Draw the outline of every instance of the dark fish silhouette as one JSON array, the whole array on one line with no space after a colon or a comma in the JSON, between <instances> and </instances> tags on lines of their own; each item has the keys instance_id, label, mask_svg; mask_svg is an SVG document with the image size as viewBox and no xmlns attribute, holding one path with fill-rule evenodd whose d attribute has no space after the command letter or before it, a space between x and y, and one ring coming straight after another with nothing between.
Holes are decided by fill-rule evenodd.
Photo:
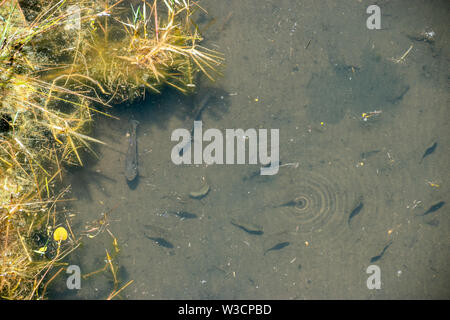
<instances>
[{"instance_id":1,"label":"dark fish silhouette","mask_svg":"<svg viewBox=\"0 0 450 320\"><path fill-rule=\"evenodd\" d=\"M242 180L243 181L251 180L257 177L262 177L267 178L271 176L263 176L261 175L261 171L262 170L258 169L254 171L253 171L248 175L243 177ZM269 167L273 164L271 163L265 165L262 167L267 168ZM282 162L280 160L278 163L278 166L281 166L282 164Z\"/></svg>"},{"instance_id":2,"label":"dark fish silhouette","mask_svg":"<svg viewBox=\"0 0 450 320\"><path fill-rule=\"evenodd\" d=\"M435 142L432 146L427 149L426 150L422 157L421 162L423 161L425 157L429 156L431 154L435 151L437 146L437 142Z\"/></svg>"},{"instance_id":3,"label":"dark fish silhouette","mask_svg":"<svg viewBox=\"0 0 450 320\"><path fill-rule=\"evenodd\" d=\"M136 129L139 123L137 120L130 120L129 141L128 150L126 155L125 166L125 176L128 182L132 182L136 178L138 174L138 159L137 144Z\"/></svg>"},{"instance_id":4,"label":"dark fish silhouette","mask_svg":"<svg viewBox=\"0 0 450 320\"><path fill-rule=\"evenodd\" d=\"M145 235L147 238L153 241L158 245L167 248L174 248L173 244L163 238L159 237L151 237L147 235Z\"/></svg>"},{"instance_id":5,"label":"dark fish silhouette","mask_svg":"<svg viewBox=\"0 0 450 320\"><path fill-rule=\"evenodd\" d=\"M288 242L282 242L280 243L279 243L269 249L265 251L264 256L267 252L271 251L280 250L290 245L290 243Z\"/></svg>"},{"instance_id":6,"label":"dark fish silhouette","mask_svg":"<svg viewBox=\"0 0 450 320\"><path fill-rule=\"evenodd\" d=\"M175 215L181 219L193 219L197 218L197 216L196 214L185 211L177 211L175 212L168 212Z\"/></svg>"},{"instance_id":7,"label":"dark fish silhouette","mask_svg":"<svg viewBox=\"0 0 450 320\"><path fill-rule=\"evenodd\" d=\"M275 207L294 207L298 205L299 203L300 202L296 200L293 200L286 202Z\"/></svg>"},{"instance_id":8,"label":"dark fish silhouette","mask_svg":"<svg viewBox=\"0 0 450 320\"><path fill-rule=\"evenodd\" d=\"M373 151L362 152L360 155L362 159L366 159L380 152L382 150L371 150Z\"/></svg>"},{"instance_id":9,"label":"dark fish silhouette","mask_svg":"<svg viewBox=\"0 0 450 320\"><path fill-rule=\"evenodd\" d=\"M201 116L204 110L208 105L208 100L212 97L212 93L211 92L207 92L203 97L199 104L198 104L193 112L194 112L194 121L199 121L201 120ZM185 150L187 151L191 145L192 142L194 138L194 136L195 122L191 129L190 134L191 132L191 138L180 150L178 155L183 156Z\"/></svg>"},{"instance_id":10,"label":"dark fish silhouette","mask_svg":"<svg viewBox=\"0 0 450 320\"><path fill-rule=\"evenodd\" d=\"M273 208L288 207L294 207L303 208L307 206L308 204L307 200L303 199L305 198L300 197L293 200L291 200L281 204L273 206Z\"/></svg>"},{"instance_id":11,"label":"dark fish silhouette","mask_svg":"<svg viewBox=\"0 0 450 320\"><path fill-rule=\"evenodd\" d=\"M237 224L233 222L229 222L233 225L244 231L249 234L254 235L263 235L264 232L261 230L252 230L245 227L241 225Z\"/></svg>"},{"instance_id":12,"label":"dark fish silhouette","mask_svg":"<svg viewBox=\"0 0 450 320\"><path fill-rule=\"evenodd\" d=\"M381 259L386 251L392 243L392 241L390 241L383 249L381 253L379 255L375 256L370 259L370 263L373 263Z\"/></svg>"},{"instance_id":13,"label":"dark fish silhouette","mask_svg":"<svg viewBox=\"0 0 450 320\"><path fill-rule=\"evenodd\" d=\"M417 215L419 216L424 216L434 212L440 209L440 208L444 206L445 202L444 201L440 201L442 202L439 202L431 206L427 211L422 214Z\"/></svg>"},{"instance_id":14,"label":"dark fish silhouette","mask_svg":"<svg viewBox=\"0 0 450 320\"><path fill-rule=\"evenodd\" d=\"M354 217L358 214L359 214L361 210L362 210L364 205L362 201L352 210L352 211L349 216L348 221L349 226L350 224L350 223L353 218Z\"/></svg>"},{"instance_id":15,"label":"dark fish silhouette","mask_svg":"<svg viewBox=\"0 0 450 320\"><path fill-rule=\"evenodd\" d=\"M201 116L204 110L208 105L208 102L211 97L212 97L212 94L209 90L202 98L202 99L199 103L194 111L194 121L198 121L201 120ZM193 128L192 131L193 133Z\"/></svg>"}]
</instances>

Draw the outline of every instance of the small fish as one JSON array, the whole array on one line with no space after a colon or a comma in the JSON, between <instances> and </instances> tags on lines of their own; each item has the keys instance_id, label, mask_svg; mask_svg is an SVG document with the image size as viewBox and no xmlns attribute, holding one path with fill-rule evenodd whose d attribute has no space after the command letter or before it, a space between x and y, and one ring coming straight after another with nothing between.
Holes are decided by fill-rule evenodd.
<instances>
[{"instance_id":1,"label":"small fish","mask_svg":"<svg viewBox=\"0 0 450 320\"><path fill-rule=\"evenodd\" d=\"M422 214L417 215L419 216L424 216L434 212L438 210L442 207L443 207L445 203L444 201L441 201L431 206L427 211Z\"/></svg>"},{"instance_id":2,"label":"small fish","mask_svg":"<svg viewBox=\"0 0 450 320\"><path fill-rule=\"evenodd\" d=\"M294 200L290 200L292 201L289 201L285 203L279 205L276 207L293 207L298 205L298 201Z\"/></svg>"},{"instance_id":3,"label":"small fish","mask_svg":"<svg viewBox=\"0 0 450 320\"><path fill-rule=\"evenodd\" d=\"M425 223L431 226L435 227L439 226L439 220L435 219L428 221L425 222Z\"/></svg>"},{"instance_id":4,"label":"small fish","mask_svg":"<svg viewBox=\"0 0 450 320\"><path fill-rule=\"evenodd\" d=\"M208 100L212 97L212 93L211 92L207 92L203 97L199 104L196 106L193 112L194 114L194 124L191 129L190 133L191 135L191 139L180 149L179 154L182 158L184 151L187 151L191 145L194 137L195 121L199 121L201 120L201 116L204 110L208 105Z\"/></svg>"},{"instance_id":5,"label":"small fish","mask_svg":"<svg viewBox=\"0 0 450 320\"><path fill-rule=\"evenodd\" d=\"M192 143L192 135L191 133L191 137L190 139L179 151L179 156L182 157L183 157L185 151L188 151Z\"/></svg>"},{"instance_id":6,"label":"small fish","mask_svg":"<svg viewBox=\"0 0 450 320\"><path fill-rule=\"evenodd\" d=\"M158 245L167 248L174 248L173 244L163 238L159 237L151 237L147 235L145 235L147 238L153 241Z\"/></svg>"},{"instance_id":7,"label":"small fish","mask_svg":"<svg viewBox=\"0 0 450 320\"><path fill-rule=\"evenodd\" d=\"M389 247L392 243L392 241L390 241L383 249L381 253L379 255L375 256L370 259L370 263L373 263L381 259L384 254Z\"/></svg>"},{"instance_id":8,"label":"small fish","mask_svg":"<svg viewBox=\"0 0 450 320\"><path fill-rule=\"evenodd\" d=\"M181 219L194 219L198 217L196 214L185 211L178 211L174 212L168 212L175 215Z\"/></svg>"},{"instance_id":9,"label":"small fish","mask_svg":"<svg viewBox=\"0 0 450 320\"><path fill-rule=\"evenodd\" d=\"M262 235L265 233L261 230L252 230L231 221L230 223L234 226L239 228L249 234L254 235Z\"/></svg>"},{"instance_id":10,"label":"small fish","mask_svg":"<svg viewBox=\"0 0 450 320\"><path fill-rule=\"evenodd\" d=\"M279 243L269 249L266 250L264 254L264 256L267 252L271 251L280 250L290 245L290 242L282 242L280 243Z\"/></svg>"},{"instance_id":11,"label":"small fish","mask_svg":"<svg viewBox=\"0 0 450 320\"><path fill-rule=\"evenodd\" d=\"M362 201L351 211L351 212L348 219L348 224L350 225L351 220L358 214L359 214L361 210L362 210L364 205Z\"/></svg>"},{"instance_id":12,"label":"small fish","mask_svg":"<svg viewBox=\"0 0 450 320\"><path fill-rule=\"evenodd\" d=\"M138 157L137 146L136 129L139 124L138 120L130 120L129 141L128 148L126 156L125 165L125 176L128 182L132 182L137 177L138 173Z\"/></svg>"},{"instance_id":13,"label":"small fish","mask_svg":"<svg viewBox=\"0 0 450 320\"><path fill-rule=\"evenodd\" d=\"M260 176L260 170L256 170L254 171L247 176L245 176L242 178L242 182L243 180L244 182L248 180L250 180L258 176Z\"/></svg>"},{"instance_id":14,"label":"small fish","mask_svg":"<svg viewBox=\"0 0 450 320\"><path fill-rule=\"evenodd\" d=\"M242 181L246 182L245 181L251 180L257 177L268 178L272 176L261 175L261 169L257 169L259 170L252 171L249 175L243 177L242 180ZM270 163L263 166L265 168L269 168L272 164ZM282 164L282 162L280 160L278 163L278 166L281 166Z\"/></svg>"},{"instance_id":15,"label":"small fish","mask_svg":"<svg viewBox=\"0 0 450 320\"><path fill-rule=\"evenodd\" d=\"M202 98L202 99L195 109L194 112L194 121L199 121L201 120L201 116L204 110L208 105L208 102L211 97L212 97L212 94L209 90ZM193 128L192 131L193 133Z\"/></svg>"},{"instance_id":16,"label":"small fish","mask_svg":"<svg viewBox=\"0 0 450 320\"><path fill-rule=\"evenodd\" d=\"M294 199L278 205L273 206L274 208L287 207L297 207L301 209L302 209L308 205L307 201L305 198L301 197Z\"/></svg>"},{"instance_id":17,"label":"small fish","mask_svg":"<svg viewBox=\"0 0 450 320\"><path fill-rule=\"evenodd\" d=\"M421 162L423 161L425 157L429 156L431 154L435 151L437 146L437 142L435 142L432 146L427 149L426 150L422 157Z\"/></svg>"},{"instance_id":18,"label":"small fish","mask_svg":"<svg viewBox=\"0 0 450 320\"><path fill-rule=\"evenodd\" d=\"M362 159L366 159L380 152L382 150L371 150L373 151L362 152L360 155L360 156Z\"/></svg>"}]
</instances>

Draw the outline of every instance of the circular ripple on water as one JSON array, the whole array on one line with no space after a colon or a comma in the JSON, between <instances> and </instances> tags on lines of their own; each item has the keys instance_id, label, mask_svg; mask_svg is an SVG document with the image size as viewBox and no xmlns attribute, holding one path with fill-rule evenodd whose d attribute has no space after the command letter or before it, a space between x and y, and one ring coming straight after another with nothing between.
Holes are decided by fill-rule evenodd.
<instances>
[{"instance_id":1,"label":"circular ripple on water","mask_svg":"<svg viewBox=\"0 0 450 320\"><path fill-rule=\"evenodd\" d=\"M281 176L273 183L265 194L266 207L270 208L270 219L280 226L299 233L325 232L329 235L336 236L348 227L348 217L350 212L358 203L362 195L361 187L354 175L355 171L351 168L326 163L321 165L295 168L282 168Z\"/></svg>"}]
</instances>

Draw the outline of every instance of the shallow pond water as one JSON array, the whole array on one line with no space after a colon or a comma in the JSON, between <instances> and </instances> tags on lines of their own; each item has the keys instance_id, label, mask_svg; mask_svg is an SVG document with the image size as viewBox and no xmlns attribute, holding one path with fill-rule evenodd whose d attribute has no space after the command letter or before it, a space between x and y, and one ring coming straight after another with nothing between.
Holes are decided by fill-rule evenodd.
<instances>
[{"instance_id":1,"label":"shallow pond water","mask_svg":"<svg viewBox=\"0 0 450 320\"><path fill-rule=\"evenodd\" d=\"M449 50L448 20L450 7L447 1L376 1L381 8L381 30L369 30L366 26L368 4L358 1L340 1L286 0L206 1L201 4L209 13L199 17L199 28L204 27L205 45L223 52L226 59L225 75L214 83L204 78L199 82L197 96L185 96L169 89L128 106L119 106L114 113L121 120L97 119L95 137L109 144L97 148L99 156L83 168L69 170L67 178L78 201L71 207L76 216L73 227L75 233L84 232L86 224L108 213L108 229L117 239L120 252L116 257L120 284L135 280L119 297L126 299L425 299L450 298L449 179L448 159L450 155L448 102ZM271 176L258 175L260 164L210 165L175 165L171 160L171 151L175 144L170 138L175 129L193 127L193 109L207 92L212 93L201 116L204 129L279 129L279 152L281 164L278 174ZM91 239L83 237L83 246L69 258L69 263L79 265L84 274L105 266L105 249L113 253L112 236L106 231ZM83 280L81 290L67 290L63 280L54 284L51 296L68 299L105 299L113 289L111 273L107 271ZM124 171L128 124L130 117L140 121L137 133L139 168L139 179L133 189L125 182ZM381 272L381 290L369 290L367 267L378 265ZM201 199L189 198L189 193L200 189L206 181L210 187L209 193ZM424 216L418 216L440 201L447 202L442 208ZM433 41L418 40L417 34L435 31ZM436 142L435 152L422 159L423 153ZM196 216L184 216L175 212L188 212ZM162 238L172 246L159 242L154 238ZM365 122L362 113L370 114Z\"/></svg>"}]
</instances>

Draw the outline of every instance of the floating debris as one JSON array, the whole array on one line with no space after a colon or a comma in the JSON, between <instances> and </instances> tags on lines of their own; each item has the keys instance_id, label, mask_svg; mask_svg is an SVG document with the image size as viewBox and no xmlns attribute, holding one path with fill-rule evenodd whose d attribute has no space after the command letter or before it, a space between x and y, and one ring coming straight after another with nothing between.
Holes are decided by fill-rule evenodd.
<instances>
[{"instance_id":1,"label":"floating debris","mask_svg":"<svg viewBox=\"0 0 450 320\"><path fill-rule=\"evenodd\" d=\"M408 36L409 39L416 41L423 41L431 44L435 42L435 37L436 33L432 30L428 30L430 31L423 31L418 33L410 34Z\"/></svg>"},{"instance_id":2,"label":"floating debris","mask_svg":"<svg viewBox=\"0 0 450 320\"><path fill-rule=\"evenodd\" d=\"M377 115L379 115L383 112L380 110L375 110L371 112L366 112L362 113L361 118L363 121L367 122L369 118L373 117Z\"/></svg>"}]
</instances>

